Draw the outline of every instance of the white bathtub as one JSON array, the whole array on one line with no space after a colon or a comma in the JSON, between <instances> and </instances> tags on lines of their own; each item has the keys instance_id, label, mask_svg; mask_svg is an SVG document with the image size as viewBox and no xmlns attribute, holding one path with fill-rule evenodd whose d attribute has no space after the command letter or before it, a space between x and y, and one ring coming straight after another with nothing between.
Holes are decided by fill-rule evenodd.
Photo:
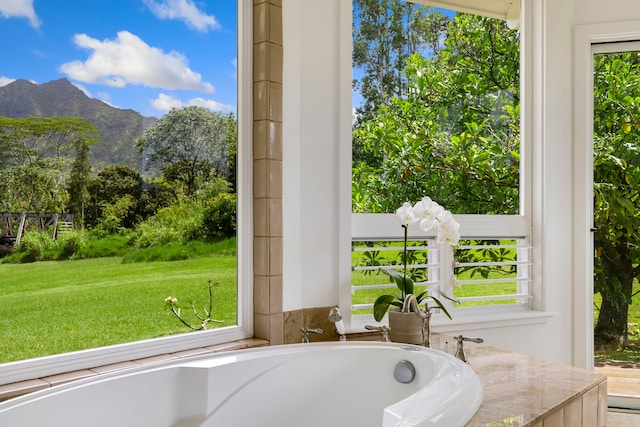
<instances>
[{"instance_id":1,"label":"white bathtub","mask_svg":"<svg viewBox=\"0 0 640 427\"><path fill-rule=\"evenodd\" d=\"M482 400L482 388L478 378L469 366L442 352L415 346L383 343L341 342L275 346L211 355L109 374L58 386L0 403L0 427L51 427L122 426L143 427L180 426L261 427L366 426L464 426L476 411ZM394 379L394 370L399 362L406 366L405 360L415 368L415 379L409 383L401 383Z\"/></svg>"}]
</instances>

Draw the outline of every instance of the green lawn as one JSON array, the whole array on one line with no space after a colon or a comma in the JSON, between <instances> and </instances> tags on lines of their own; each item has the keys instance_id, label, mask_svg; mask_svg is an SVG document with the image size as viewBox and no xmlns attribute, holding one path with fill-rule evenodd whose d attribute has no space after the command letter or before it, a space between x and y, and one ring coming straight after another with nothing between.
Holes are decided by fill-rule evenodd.
<instances>
[{"instance_id":1,"label":"green lawn","mask_svg":"<svg viewBox=\"0 0 640 427\"><path fill-rule=\"evenodd\" d=\"M236 257L228 255L166 262L122 263L122 258L116 257L54 262L40 262L28 264L0 264L0 288L2 299L0 306L0 363L175 334L189 331L166 309L164 299L169 296L177 297L184 314L191 311L190 305L194 300L200 311L208 302L208 280L221 283L214 287L214 299L213 318L223 320L221 324L211 323L209 328L236 324Z\"/></svg>"}]
</instances>

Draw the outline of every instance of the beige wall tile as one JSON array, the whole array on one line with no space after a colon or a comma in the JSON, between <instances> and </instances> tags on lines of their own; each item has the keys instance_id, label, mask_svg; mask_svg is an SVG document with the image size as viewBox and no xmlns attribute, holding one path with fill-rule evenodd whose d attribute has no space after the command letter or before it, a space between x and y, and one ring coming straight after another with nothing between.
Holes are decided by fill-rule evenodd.
<instances>
[{"instance_id":1,"label":"beige wall tile","mask_svg":"<svg viewBox=\"0 0 640 427\"><path fill-rule=\"evenodd\" d=\"M254 199L261 198L265 198L269 196L269 188L270 178L269 161L265 159L260 160L254 160L253 164L254 169L253 178L253 193Z\"/></svg>"},{"instance_id":2,"label":"beige wall tile","mask_svg":"<svg viewBox=\"0 0 640 427\"><path fill-rule=\"evenodd\" d=\"M270 104L269 103L269 81L260 81L254 82L253 93L253 110L254 120L266 120L270 118L269 115Z\"/></svg>"},{"instance_id":3,"label":"beige wall tile","mask_svg":"<svg viewBox=\"0 0 640 427\"><path fill-rule=\"evenodd\" d=\"M269 46L269 81L277 83L282 83L283 69L283 46L272 42Z\"/></svg>"},{"instance_id":4,"label":"beige wall tile","mask_svg":"<svg viewBox=\"0 0 640 427\"><path fill-rule=\"evenodd\" d=\"M270 123L266 120L259 121L254 121L253 126L253 160L263 160L269 158L269 146L264 142L269 140L270 134Z\"/></svg>"},{"instance_id":5,"label":"beige wall tile","mask_svg":"<svg viewBox=\"0 0 640 427\"><path fill-rule=\"evenodd\" d=\"M282 18L282 10L281 6L278 6L272 3L269 7L268 13L269 27L269 40L275 43L281 44L283 43Z\"/></svg>"},{"instance_id":6,"label":"beige wall tile","mask_svg":"<svg viewBox=\"0 0 640 427\"><path fill-rule=\"evenodd\" d=\"M261 237L268 237L270 228L270 200L266 198L254 198L253 214L254 236Z\"/></svg>"},{"instance_id":7,"label":"beige wall tile","mask_svg":"<svg viewBox=\"0 0 640 427\"><path fill-rule=\"evenodd\" d=\"M267 197L271 198L282 199L282 161L278 160L268 160L268 192Z\"/></svg>"},{"instance_id":8,"label":"beige wall tile","mask_svg":"<svg viewBox=\"0 0 640 427\"><path fill-rule=\"evenodd\" d=\"M95 368L91 368L91 370L96 372L99 374L103 374L129 368L136 367L140 366L140 365L131 361L126 361L120 363L105 365Z\"/></svg>"},{"instance_id":9,"label":"beige wall tile","mask_svg":"<svg viewBox=\"0 0 640 427\"><path fill-rule=\"evenodd\" d=\"M282 1L254 0L253 31L254 48L253 57L253 141L254 253L254 314L256 318L254 325L256 337L268 339L274 344L284 343L284 322L282 316L282 273L283 269L282 238L283 231L282 216L282 82L283 59L282 38Z\"/></svg>"},{"instance_id":10,"label":"beige wall tile","mask_svg":"<svg viewBox=\"0 0 640 427\"><path fill-rule=\"evenodd\" d=\"M283 310L283 276L269 276L269 309L270 313L281 313Z\"/></svg>"},{"instance_id":11,"label":"beige wall tile","mask_svg":"<svg viewBox=\"0 0 640 427\"><path fill-rule=\"evenodd\" d=\"M33 380L23 381L17 383L13 383L0 386L0 401L9 399L25 394L44 389L49 388L50 384L40 379Z\"/></svg>"},{"instance_id":12,"label":"beige wall tile","mask_svg":"<svg viewBox=\"0 0 640 427\"><path fill-rule=\"evenodd\" d=\"M275 237L282 237L283 235L282 205L282 199L269 199L269 235Z\"/></svg>"},{"instance_id":13,"label":"beige wall tile","mask_svg":"<svg viewBox=\"0 0 640 427\"><path fill-rule=\"evenodd\" d=\"M253 15L253 37L254 43L267 42L269 35L269 31L268 24L269 26L268 13L269 10L267 2L254 2Z\"/></svg>"},{"instance_id":14,"label":"beige wall tile","mask_svg":"<svg viewBox=\"0 0 640 427\"><path fill-rule=\"evenodd\" d=\"M274 345L284 344L284 330L283 313L275 313L270 315L270 332L269 330L271 344Z\"/></svg>"},{"instance_id":15,"label":"beige wall tile","mask_svg":"<svg viewBox=\"0 0 640 427\"><path fill-rule=\"evenodd\" d=\"M269 332L270 324L269 315L264 314L254 313L254 337L259 338L266 339L270 339L270 330Z\"/></svg>"},{"instance_id":16,"label":"beige wall tile","mask_svg":"<svg viewBox=\"0 0 640 427\"><path fill-rule=\"evenodd\" d=\"M282 97L282 84L270 81L268 84L268 100L267 98L268 106L268 116L269 120L278 122L282 122L283 118Z\"/></svg>"},{"instance_id":17,"label":"beige wall tile","mask_svg":"<svg viewBox=\"0 0 640 427\"><path fill-rule=\"evenodd\" d=\"M44 377L41 379L53 386L58 385L77 380L94 376L98 375L98 373L94 371L90 370L80 370L76 371L56 375Z\"/></svg>"},{"instance_id":18,"label":"beige wall tile","mask_svg":"<svg viewBox=\"0 0 640 427\"><path fill-rule=\"evenodd\" d=\"M283 272L283 245L281 237L273 237L269 239L269 253L270 257L269 264L269 274L273 276L282 276Z\"/></svg>"},{"instance_id":19,"label":"beige wall tile","mask_svg":"<svg viewBox=\"0 0 640 427\"><path fill-rule=\"evenodd\" d=\"M269 63L269 42L264 41L259 43L254 43L253 50L253 81L266 81L269 77L269 72L270 68Z\"/></svg>"},{"instance_id":20,"label":"beige wall tile","mask_svg":"<svg viewBox=\"0 0 640 427\"><path fill-rule=\"evenodd\" d=\"M269 260L270 256L269 251L269 238L265 237L255 237L254 240L253 254L253 258L254 276L269 276Z\"/></svg>"},{"instance_id":21,"label":"beige wall tile","mask_svg":"<svg viewBox=\"0 0 640 427\"><path fill-rule=\"evenodd\" d=\"M270 278L267 276L255 276L254 281L253 295L253 299L254 313L266 315L270 314L270 284L269 286Z\"/></svg>"},{"instance_id":22,"label":"beige wall tile","mask_svg":"<svg viewBox=\"0 0 640 427\"><path fill-rule=\"evenodd\" d=\"M275 160L283 160L282 143L282 124L274 122L269 122L269 134L268 140L269 144L268 149L268 158Z\"/></svg>"}]
</instances>

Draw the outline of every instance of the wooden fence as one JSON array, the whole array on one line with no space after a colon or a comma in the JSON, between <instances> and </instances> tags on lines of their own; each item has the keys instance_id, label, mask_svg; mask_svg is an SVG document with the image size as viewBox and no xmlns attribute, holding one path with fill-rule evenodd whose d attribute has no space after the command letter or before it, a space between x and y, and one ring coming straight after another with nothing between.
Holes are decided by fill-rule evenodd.
<instances>
[{"instance_id":1,"label":"wooden fence","mask_svg":"<svg viewBox=\"0 0 640 427\"><path fill-rule=\"evenodd\" d=\"M9 252L13 246L19 244L21 239L25 232L33 230L40 232L51 233L51 238L57 238L61 231L73 229L73 214L41 214L19 213L0 213L0 251Z\"/></svg>"}]
</instances>

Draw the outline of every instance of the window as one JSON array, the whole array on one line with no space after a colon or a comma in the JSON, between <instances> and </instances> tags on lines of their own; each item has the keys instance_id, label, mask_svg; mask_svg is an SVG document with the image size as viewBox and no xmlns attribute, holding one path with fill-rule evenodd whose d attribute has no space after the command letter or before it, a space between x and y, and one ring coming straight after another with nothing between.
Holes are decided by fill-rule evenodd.
<instances>
[{"instance_id":1,"label":"window","mask_svg":"<svg viewBox=\"0 0 640 427\"><path fill-rule=\"evenodd\" d=\"M351 307L351 326L356 328L372 321L371 310L376 296L396 288L379 268L400 268L401 224L394 212L405 200L415 204L424 196L430 197L451 211L460 224L461 240L457 250L435 244L434 235L416 232L409 238L413 263L408 272L420 286L447 292L460 300L460 305L450 305L454 318L483 313L529 310L540 307L538 286L533 277L533 251L530 221L531 180L525 173L528 157L527 137L520 131L520 32L507 28L504 21L439 9L425 9L409 3L394 3L373 11L363 2L354 0L354 67L353 194L351 278L350 291L341 293L344 311ZM393 37L400 31L403 37Z\"/></svg>"},{"instance_id":2,"label":"window","mask_svg":"<svg viewBox=\"0 0 640 427\"><path fill-rule=\"evenodd\" d=\"M252 72L249 59L252 51L251 29L253 24L252 19L252 2L248 0L238 0L237 7L233 14L237 13L237 97L238 138L237 179L238 211L237 224L238 228L237 239L237 325L220 329L162 337L108 347L92 348L76 352L59 354L35 359L21 360L0 365L3 383L7 383L129 360L219 343L249 337L252 326L252 303L248 297L252 283L250 275L251 245L252 236L246 231L251 230L252 221L250 209L251 203L251 191L244 191L251 182L250 178L252 161L248 156L250 145L251 89ZM38 19L34 14L30 21L33 25L37 25ZM158 97L157 102L172 101L167 97ZM162 300L158 304L162 312ZM110 37L106 35L99 40ZM151 5L155 2L145 2ZM232 70L234 64L229 64Z\"/></svg>"}]
</instances>

